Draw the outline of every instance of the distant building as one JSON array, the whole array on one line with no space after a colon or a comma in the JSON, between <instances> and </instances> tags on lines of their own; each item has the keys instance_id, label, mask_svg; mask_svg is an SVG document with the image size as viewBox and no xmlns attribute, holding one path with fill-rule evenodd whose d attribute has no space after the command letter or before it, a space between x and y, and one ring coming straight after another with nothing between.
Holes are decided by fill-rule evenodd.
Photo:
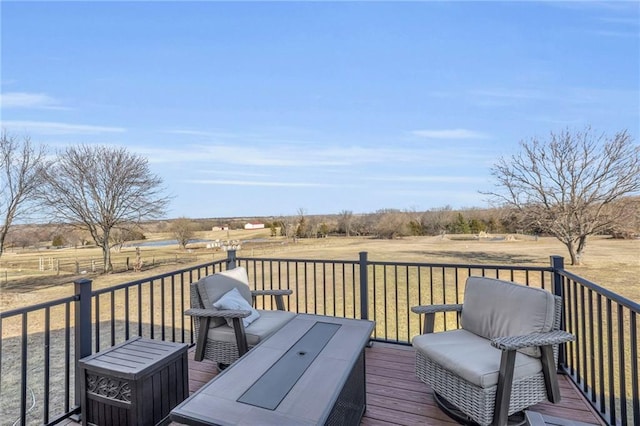
<instances>
[{"instance_id":1,"label":"distant building","mask_svg":"<svg viewBox=\"0 0 640 426\"><path fill-rule=\"evenodd\" d=\"M227 226L214 226L213 228L212 226L212 231L224 231L229 230L229 227Z\"/></svg>"},{"instance_id":2,"label":"distant building","mask_svg":"<svg viewBox=\"0 0 640 426\"><path fill-rule=\"evenodd\" d=\"M263 229L265 228L265 224L261 223L248 223L244 225L244 229L246 230L259 229Z\"/></svg>"}]
</instances>

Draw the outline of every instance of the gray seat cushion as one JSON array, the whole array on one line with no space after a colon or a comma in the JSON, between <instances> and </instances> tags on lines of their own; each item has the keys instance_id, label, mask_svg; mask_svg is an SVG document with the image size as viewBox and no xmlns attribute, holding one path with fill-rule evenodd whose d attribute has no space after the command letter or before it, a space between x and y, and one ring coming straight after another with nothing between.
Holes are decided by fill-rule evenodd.
<instances>
[{"instance_id":1,"label":"gray seat cushion","mask_svg":"<svg viewBox=\"0 0 640 426\"><path fill-rule=\"evenodd\" d=\"M489 388L497 385L502 351L491 346L490 341L466 330L461 329L457 330L435 333L425 334L414 337L412 342L415 349L427 358L438 364L443 368L462 378L468 382L482 388ZM539 359L517 352L516 357L514 375L514 380L534 375L542 371L542 365Z\"/></svg>"},{"instance_id":2,"label":"gray seat cushion","mask_svg":"<svg viewBox=\"0 0 640 426\"><path fill-rule=\"evenodd\" d=\"M268 337L293 318L297 314L288 311L270 310L258 310L260 317L249 325L245 330L248 345L253 346ZM225 323L218 326L211 326L208 333L208 339L216 341L235 343L236 339L234 329Z\"/></svg>"}]
</instances>

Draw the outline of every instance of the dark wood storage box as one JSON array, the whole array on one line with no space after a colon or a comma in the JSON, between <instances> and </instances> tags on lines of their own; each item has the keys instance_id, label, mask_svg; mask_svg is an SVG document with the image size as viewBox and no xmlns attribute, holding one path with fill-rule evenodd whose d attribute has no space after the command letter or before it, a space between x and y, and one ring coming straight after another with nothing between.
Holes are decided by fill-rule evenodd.
<instances>
[{"instance_id":1,"label":"dark wood storage box","mask_svg":"<svg viewBox=\"0 0 640 426\"><path fill-rule=\"evenodd\" d=\"M154 425L168 422L168 415L174 407L188 397L188 364L186 344L166 342L135 337L125 342L80 360L79 364L82 377L82 425Z\"/></svg>"}]
</instances>

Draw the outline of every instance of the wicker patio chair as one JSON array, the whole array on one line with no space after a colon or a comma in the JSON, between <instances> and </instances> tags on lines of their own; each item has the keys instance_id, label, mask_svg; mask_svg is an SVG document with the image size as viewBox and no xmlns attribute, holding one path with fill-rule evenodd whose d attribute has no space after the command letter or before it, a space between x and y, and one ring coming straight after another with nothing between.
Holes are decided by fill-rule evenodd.
<instances>
[{"instance_id":1,"label":"wicker patio chair","mask_svg":"<svg viewBox=\"0 0 640 426\"><path fill-rule=\"evenodd\" d=\"M250 290L247 272L243 266L209 275L190 285L191 308L184 313L193 317L197 339L194 360L200 361L206 358L217 363L219 368L223 368L232 363L258 343L267 338L295 316L292 312L285 311L283 297L292 294L292 290ZM241 308L229 309L214 307L214 304L219 304L228 292L233 293L235 288L239 293L238 297ZM274 298L278 310L257 310L253 308L256 296L268 295ZM254 320L246 326L247 319Z\"/></svg>"},{"instance_id":2,"label":"wicker patio chair","mask_svg":"<svg viewBox=\"0 0 640 426\"><path fill-rule=\"evenodd\" d=\"M562 301L547 291L500 280L481 277L468 277L463 304L420 306L411 308L414 313L425 314L423 333L411 341L416 351L416 374L419 379L432 387L436 401L445 412L462 423L499 426L507 424L508 417L542 401L558 402L560 398L556 369L559 344L573 340L575 336L560 330ZM461 322L461 329L433 333L436 312L458 312Z\"/></svg>"}]
</instances>

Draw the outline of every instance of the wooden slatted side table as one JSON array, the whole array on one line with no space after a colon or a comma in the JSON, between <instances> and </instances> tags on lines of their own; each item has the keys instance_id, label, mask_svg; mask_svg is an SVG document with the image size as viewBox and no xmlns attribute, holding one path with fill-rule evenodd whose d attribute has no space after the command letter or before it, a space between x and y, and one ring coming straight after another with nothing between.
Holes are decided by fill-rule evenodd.
<instances>
[{"instance_id":1,"label":"wooden slatted side table","mask_svg":"<svg viewBox=\"0 0 640 426\"><path fill-rule=\"evenodd\" d=\"M123 343L80 360L79 364L82 377L82 425L153 425L167 423L170 411L177 405L189 396L188 373L187 344L166 342L137 337Z\"/></svg>"}]
</instances>

